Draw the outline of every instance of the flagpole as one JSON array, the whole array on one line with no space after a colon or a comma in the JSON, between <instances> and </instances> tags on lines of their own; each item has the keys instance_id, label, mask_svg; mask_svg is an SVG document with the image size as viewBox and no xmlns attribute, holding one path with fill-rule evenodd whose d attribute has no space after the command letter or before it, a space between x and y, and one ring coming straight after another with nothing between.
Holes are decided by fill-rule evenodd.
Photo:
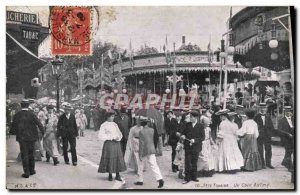
<instances>
[{"instance_id":1,"label":"flagpole","mask_svg":"<svg viewBox=\"0 0 300 195\"><path fill-rule=\"evenodd\" d=\"M176 73L176 69L175 54L175 43L173 43L174 50L174 54L173 58L174 56L173 63L173 94L176 94L177 93L176 86L176 80L177 82Z\"/></svg>"},{"instance_id":2,"label":"flagpole","mask_svg":"<svg viewBox=\"0 0 300 195\"><path fill-rule=\"evenodd\" d=\"M104 84L103 81L104 83L103 76L103 53L101 56L101 65L100 72L101 78L100 76L101 82L101 90L102 92L104 87L103 84Z\"/></svg>"},{"instance_id":3,"label":"flagpole","mask_svg":"<svg viewBox=\"0 0 300 195\"><path fill-rule=\"evenodd\" d=\"M209 87L208 85L209 89L209 93L208 98L209 104L210 106L210 102L211 90L211 78L210 69L208 70L209 74ZM210 48L211 44L210 46L211 42L211 33L210 35L209 46L208 53L209 67L211 67L211 57Z\"/></svg>"}]
</instances>

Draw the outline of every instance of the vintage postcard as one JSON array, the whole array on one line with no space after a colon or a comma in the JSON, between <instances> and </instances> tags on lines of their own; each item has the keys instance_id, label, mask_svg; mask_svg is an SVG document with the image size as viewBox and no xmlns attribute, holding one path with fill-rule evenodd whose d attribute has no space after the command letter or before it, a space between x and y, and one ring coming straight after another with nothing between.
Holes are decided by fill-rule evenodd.
<instances>
[{"instance_id":1,"label":"vintage postcard","mask_svg":"<svg viewBox=\"0 0 300 195\"><path fill-rule=\"evenodd\" d=\"M6 189L11 190L197 190L295 190L295 118L295 66L294 57L295 7L283 6L169 6L57 6L6 6Z\"/></svg>"}]
</instances>

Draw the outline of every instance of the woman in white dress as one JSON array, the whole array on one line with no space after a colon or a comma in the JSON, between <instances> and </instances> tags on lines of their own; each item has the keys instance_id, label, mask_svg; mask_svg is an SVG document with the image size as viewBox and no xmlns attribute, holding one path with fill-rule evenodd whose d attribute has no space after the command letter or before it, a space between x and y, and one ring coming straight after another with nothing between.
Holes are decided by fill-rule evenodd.
<instances>
[{"instance_id":1,"label":"woman in white dress","mask_svg":"<svg viewBox=\"0 0 300 195\"><path fill-rule=\"evenodd\" d=\"M116 175L115 179L119 181L123 181L122 180L119 173L125 171L126 167L121 148L120 142L122 138L122 134L118 126L114 121L113 123L114 117L114 112L110 112L106 113L106 119L107 119L100 127L99 133L98 136L100 140L104 141L104 145L103 145L101 158L98 170L99 173L107 173L108 171L109 175L108 180L112 182L112 173L116 173Z\"/></svg>"},{"instance_id":2,"label":"woman in white dress","mask_svg":"<svg viewBox=\"0 0 300 195\"><path fill-rule=\"evenodd\" d=\"M243 136L240 141L241 145L241 149L244 160L244 165L243 170L248 171L253 171L262 169L262 162L258 151L257 142L257 138L259 135L257 124L253 119L255 115L255 111L253 110L247 110L246 112L247 120L243 122L242 126L239 132L239 136Z\"/></svg>"},{"instance_id":3,"label":"woman in white dress","mask_svg":"<svg viewBox=\"0 0 300 195\"><path fill-rule=\"evenodd\" d=\"M224 172L234 173L239 170L241 169L241 168L244 164L244 160L240 150L239 149L237 141L237 134L238 128L232 122L228 120L228 114L226 114L230 111L226 109L218 112L216 114L220 115L221 119L221 122L219 126L219 130L217 133L217 138L218 150L217 154L215 167L215 171L220 172Z\"/></svg>"},{"instance_id":4,"label":"woman in white dress","mask_svg":"<svg viewBox=\"0 0 300 195\"><path fill-rule=\"evenodd\" d=\"M139 161L139 133L141 129L140 121L139 116L135 116L136 121L136 125L131 128L129 134L127 143L126 148L125 156L125 160L127 167L132 169L136 172L138 171Z\"/></svg>"},{"instance_id":5,"label":"woman in white dress","mask_svg":"<svg viewBox=\"0 0 300 195\"><path fill-rule=\"evenodd\" d=\"M211 133L211 129L209 126L211 123L211 119L206 116L203 116L201 120L202 124L203 122L205 126L205 139L206 140L202 141L202 149L199 155L197 166L198 172L198 177L204 176L205 177L211 177L214 173L215 163L213 153L213 147L215 144L212 138Z\"/></svg>"}]
</instances>

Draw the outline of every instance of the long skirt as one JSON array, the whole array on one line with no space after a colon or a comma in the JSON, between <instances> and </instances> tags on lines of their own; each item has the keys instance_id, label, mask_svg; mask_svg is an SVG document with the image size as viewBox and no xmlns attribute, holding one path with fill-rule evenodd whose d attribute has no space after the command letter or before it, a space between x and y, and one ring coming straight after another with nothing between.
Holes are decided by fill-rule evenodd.
<instances>
[{"instance_id":1,"label":"long skirt","mask_svg":"<svg viewBox=\"0 0 300 195\"><path fill-rule=\"evenodd\" d=\"M105 141L103 146L101 158L98 170L99 173L116 173L125 171L126 169L125 160L124 162L123 154L121 150L121 147L120 142L116 141L112 141L106 140L108 141Z\"/></svg>"},{"instance_id":2,"label":"long skirt","mask_svg":"<svg viewBox=\"0 0 300 195\"><path fill-rule=\"evenodd\" d=\"M57 157L59 154L58 149L58 145L56 136L54 131L50 132L46 132L43 142L43 145L44 149L50 157Z\"/></svg>"},{"instance_id":3,"label":"long skirt","mask_svg":"<svg viewBox=\"0 0 300 195\"><path fill-rule=\"evenodd\" d=\"M247 134L241 139L240 144L241 142L241 150L244 160L244 169L249 171L253 171L262 169L262 162L258 151L257 142L256 138L254 134Z\"/></svg>"},{"instance_id":4,"label":"long skirt","mask_svg":"<svg viewBox=\"0 0 300 195\"><path fill-rule=\"evenodd\" d=\"M219 142L219 144L216 161L215 164L215 171L219 172L226 171L235 171L240 170L240 169L244 164L244 160L240 150L239 151L237 140L234 135L229 135L225 137Z\"/></svg>"}]
</instances>

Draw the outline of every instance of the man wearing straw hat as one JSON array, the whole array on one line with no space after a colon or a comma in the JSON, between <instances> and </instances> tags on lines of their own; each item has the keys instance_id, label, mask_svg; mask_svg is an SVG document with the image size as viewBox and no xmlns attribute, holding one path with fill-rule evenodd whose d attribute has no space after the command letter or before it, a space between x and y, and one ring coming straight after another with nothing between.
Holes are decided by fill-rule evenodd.
<instances>
[{"instance_id":1,"label":"man wearing straw hat","mask_svg":"<svg viewBox=\"0 0 300 195\"><path fill-rule=\"evenodd\" d=\"M185 155L185 181L182 183L185 184L189 183L192 179L192 181L198 182L197 177L197 163L199 155L202 149L202 142L205 138L205 136L204 125L202 124L198 121L199 115L200 114L196 111L191 111L190 114L190 119L191 123L189 123L185 129L181 138L186 140L184 141Z\"/></svg>"},{"instance_id":2,"label":"man wearing straw hat","mask_svg":"<svg viewBox=\"0 0 300 195\"><path fill-rule=\"evenodd\" d=\"M292 115L292 107L290 106L285 106L284 109L285 107L284 113L285 111L285 116L279 120L278 129L280 133L282 143L285 148L285 155L283 160L281 164L290 170L291 170L293 166L292 159L292 155L294 151L294 119Z\"/></svg>"},{"instance_id":3,"label":"man wearing straw hat","mask_svg":"<svg viewBox=\"0 0 300 195\"><path fill-rule=\"evenodd\" d=\"M273 123L270 116L266 115L266 103L260 103L259 106L259 113L254 117L254 121L257 123L259 132L259 136L257 139L258 146L258 150L260 154L262 160L263 168L267 167L271 169L275 169L274 168L271 163L272 153L271 139L273 131L274 131Z\"/></svg>"},{"instance_id":4,"label":"man wearing straw hat","mask_svg":"<svg viewBox=\"0 0 300 195\"><path fill-rule=\"evenodd\" d=\"M20 147L22 162L24 172L21 176L28 179L30 175L34 175L36 173L35 169L34 150L35 143L38 139L39 134L38 133L37 126L42 133L43 135L44 131L44 127L38 119L33 113L28 110L29 105L29 101L28 100L24 100L21 102L21 106L22 110L17 113L14 117L12 125L12 130L17 133L16 134L16 139L19 143Z\"/></svg>"},{"instance_id":5,"label":"man wearing straw hat","mask_svg":"<svg viewBox=\"0 0 300 195\"><path fill-rule=\"evenodd\" d=\"M72 107L69 105L65 105L64 109L65 113L59 117L57 128L59 130L57 131L58 137L62 137L63 146L63 150L64 160L66 164L69 164L68 149L68 144L70 144L72 159L73 166L77 166L77 162L76 145L76 137L78 137L78 131L74 114L71 113Z\"/></svg>"}]
</instances>

